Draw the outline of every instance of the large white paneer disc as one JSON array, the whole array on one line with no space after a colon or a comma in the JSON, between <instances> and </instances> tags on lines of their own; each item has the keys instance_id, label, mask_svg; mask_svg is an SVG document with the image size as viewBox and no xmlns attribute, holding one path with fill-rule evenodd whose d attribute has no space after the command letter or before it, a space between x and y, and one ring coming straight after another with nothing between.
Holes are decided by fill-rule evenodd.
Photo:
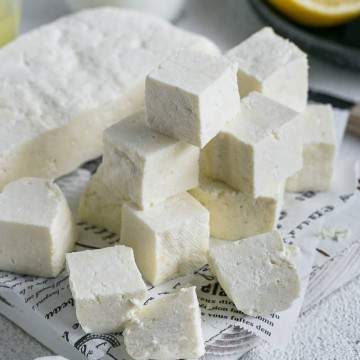
<instances>
[{"instance_id":1,"label":"large white paneer disc","mask_svg":"<svg viewBox=\"0 0 360 360\"><path fill-rule=\"evenodd\" d=\"M75 303L77 319L85 332L105 333L118 331L123 327L124 323L132 318L135 310L143 305L147 295L147 290L140 273L136 265L132 249L124 246L115 246L102 249L92 250L70 253L66 255L67 268L69 273L69 281L71 290Z\"/></svg>"},{"instance_id":2,"label":"large white paneer disc","mask_svg":"<svg viewBox=\"0 0 360 360\"><path fill-rule=\"evenodd\" d=\"M283 185L278 185L277 192L265 197L261 196L255 199L252 195L236 191L222 182L212 181L202 176L199 187L191 190L190 194L196 198L210 212L210 234L215 237L226 240L235 240L276 229L276 227L283 202Z\"/></svg>"},{"instance_id":3,"label":"large white paneer disc","mask_svg":"<svg viewBox=\"0 0 360 360\"><path fill-rule=\"evenodd\" d=\"M151 130L147 125L145 121L144 113L138 113L127 118L105 130L104 137L103 176L105 184L115 193L122 194L142 208L146 208L177 194L182 193L198 185L199 167L199 155L200 151L197 147L179 141Z\"/></svg>"},{"instance_id":4,"label":"large white paneer disc","mask_svg":"<svg viewBox=\"0 0 360 360\"><path fill-rule=\"evenodd\" d=\"M200 203L187 193L184 193L173 197L145 210L140 210L135 206L128 203L124 204L122 211L121 240L122 243L133 248L137 264L145 279L154 285L176 277L182 275L190 274L206 264L209 245L209 213Z\"/></svg>"},{"instance_id":5,"label":"large white paneer disc","mask_svg":"<svg viewBox=\"0 0 360 360\"><path fill-rule=\"evenodd\" d=\"M311 191L327 191L330 189L334 168L336 149L336 142L334 116L333 111L330 105L310 104L302 115L304 130L303 168L287 180L286 185L286 191L292 192Z\"/></svg>"},{"instance_id":6,"label":"large white paneer disc","mask_svg":"<svg viewBox=\"0 0 360 360\"><path fill-rule=\"evenodd\" d=\"M287 309L300 294L300 279L294 261L294 252L292 247L284 244L278 232L275 231L220 245L211 247L209 254L209 262L211 270L228 296L234 303L237 309L251 316L266 315Z\"/></svg>"},{"instance_id":7,"label":"large white paneer disc","mask_svg":"<svg viewBox=\"0 0 360 360\"><path fill-rule=\"evenodd\" d=\"M245 96L254 91L258 91L271 98L299 112L304 110L307 102L308 82L308 66L307 55L294 44L288 40L278 36L270 27L265 27L229 51L226 55L229 59L238 65L238 83L240 95Z\"/></svg>"},{"instance_id":8,"label":"large white paneer disc","mask_svg":"<svg viewBox=\"0 0 360 360\"><path fill-rule=\"evenodd\" d=\"M126 199L108 186L105 184L103 176L103 165L100 165L95 174L91 178L80 200L79 211L79 218L84 221L88 222L90 224L113 231L115 233L120 234L121 226L121 212L122 206Z\"/></svg>"},{"instance_id":9,"label":"large white paneer disc","mask_svg":"<svg viewBox=\"0 0 360 360\"><path fill-rule=\"evenodd\" d=\"M126 349L130 356L137 360L157 359L162 360L193 359L197 359L202 356L205 352L204 342L201 327L201 315L195 287L191 287L182 289L176 293L164 296L163 298L156 300L145 306L137 314L137 319L129 324L126 328L124 334L124 338Z\"/></svg>"},{"instance_id":10,"label":"large white paneer disc","mask_svg":"<svg viewBox=\"0 0 360 360\"><path fill-rule=\"evenodd\" d=\"M66 200L59 187L51 181L39 178L23 178L8 184L0 195L0 269L15 272L38 276L51 277L57 276L64 267L65 253L72 250L76 239L76 230L72 215Z\"/></svg>"},{"instance_id":11,"label":"large white paneer disc","mask_svg":"<svg viewBox=\"0 0 360 360\"><path fill-rule=\"evenodd\" d=\"M28 176L39 176L49 178L54 178L72 171L84 162L102 154L102 133L104 129L125 117L144 107L144 87L146 75L175 50L182 49L192 49L200 52L219 54L215 45L205 38L178 29L160 18L133 11L105 7L83 11L60 19L52 23L25 34L0 50L0 188L16 178Z\"/></svg>"},{"instance_id":12,"label":"large white paneer disc","mask_svg":"<svg viewBox=\"0 0 360 360\"><path fill-rule=\"evenodd\" d=\"M210 178L223 181L238 191L251 194L255 197L272 195L276 192L280 182L284 182L286 178L294 174L302 168L303 130L302 122L298 113L272 100L257 92L253 92L242 100L242 112L236 117L225 125L221 131L201 152L201 171Z\"/></svg>"},{"instance_id":13,"label":"large white paneer disc","mask_svg":"<svg viewBox=\"0 0 360 360\"><path fill-rule=\"evenodd\" d=\"M225 123L233 118L240 110L240 100L237 88L236 67L223 57L206 55L196 52L182 51L164 61L153 71L149 74L146 80L146 91L145 98L148 124L156 131L202 148L220 131Z\"/></svg>"}]
</instances>

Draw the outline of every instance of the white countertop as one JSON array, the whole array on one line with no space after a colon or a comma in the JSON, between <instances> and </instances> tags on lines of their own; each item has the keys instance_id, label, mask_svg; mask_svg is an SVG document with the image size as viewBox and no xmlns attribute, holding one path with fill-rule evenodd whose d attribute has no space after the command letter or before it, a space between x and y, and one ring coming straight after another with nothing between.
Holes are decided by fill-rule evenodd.
<instances>
[{"instance_id":1,"label":"white countertop","mask_svg":"<svg viewBox=\"0 0 360 360\"><path fill-rule=\"evenodd\" d=\"M281 353L267 349L263 351L246 355L244 358L262 360L269 359L291 359L295 360L316 358L325 360L329 359L354 360L360 358L360 332L355 330L360 328L360 278L358 278L332 295L301 318L298 323L286 352ZM214 41L224 50L228 49L240 42L263 25L254 13L246 1L241 2L237 0L189 0L182 16L177 20L177 25L184 28L207 36ZM355 74L323 62L317 59L311 58L310 84L313 88L354 100L360 101L360 73ZM40 356L50 355L52 353L0 314L0 360L30 360ZM24 4L22 30L24 32L50 21L69 12L62 0L25 0ZM360 139L346 134L342 151L344 158L360 158Z\"/></svg>"}]
</instances>

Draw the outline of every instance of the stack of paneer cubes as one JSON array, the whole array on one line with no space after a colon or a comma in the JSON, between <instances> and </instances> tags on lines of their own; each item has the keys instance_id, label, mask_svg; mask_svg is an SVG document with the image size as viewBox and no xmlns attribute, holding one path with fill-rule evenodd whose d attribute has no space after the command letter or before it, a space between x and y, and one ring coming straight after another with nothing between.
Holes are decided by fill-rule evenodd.
<instances>
[{"instance_id":1,"label":"stack of paneer cubes","mask_svg":"<svg viewBox=\"0 0 360 360\"><path fill-rule=\"evenodd\" d=\"M135 358L197 358L204 353L199 309L194 288L189 288L141 306L146 298L146 288L141 277L154 286L180 276L190 274L208 263L226 292L238 309L250 315L265 315L288 308L300 292L300 282L295 263L296 251L284 244L276 229L285 191L326 191L330 187L335 153L335 139L332 109L327 105L307 105L308 65L306 54L290 42L277 35L269 28L264 28L222 56L216 57L197 52L179 51L166 59L147 76L145 90L145 110L122 120L105 131L103 161L83 195L79 212L82 220L112 230L120 235L122 246L100 250L72 253L67 256L70 279L80 323L87 331L112 331L126 326L125 341L129 354ZM88 286L94 290L78 291L83 268L95 269ZM228 241L212 248L209 236ZM97 278L105 292L91 300L97 290ZM116 266L123 269L111 277L106 273ZM104 258L100 263L95 260L97 251ZM121 277L120 285L113 285ZM172 327L173 320L180 326Z\"/></svg>"}]
</instances>

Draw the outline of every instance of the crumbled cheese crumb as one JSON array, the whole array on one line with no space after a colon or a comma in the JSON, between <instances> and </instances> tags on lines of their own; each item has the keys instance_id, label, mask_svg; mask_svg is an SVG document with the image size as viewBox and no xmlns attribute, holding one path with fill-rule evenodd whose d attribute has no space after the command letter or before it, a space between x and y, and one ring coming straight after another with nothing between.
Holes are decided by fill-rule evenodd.
<instances>
[{"instance_id":1,"label":"crumbled cheese crumb","mask_svg":"<svg viewBox=\"0 0 360 360\"><path fill-rule=\"evenodd\" d=\"M338 241L346 239L350 235L350 231L348 228L338 227L323 227L320 231L318 235L320 238L326 240L326 239L330 239L334 241Z\"/></svg>"}]
</instances>

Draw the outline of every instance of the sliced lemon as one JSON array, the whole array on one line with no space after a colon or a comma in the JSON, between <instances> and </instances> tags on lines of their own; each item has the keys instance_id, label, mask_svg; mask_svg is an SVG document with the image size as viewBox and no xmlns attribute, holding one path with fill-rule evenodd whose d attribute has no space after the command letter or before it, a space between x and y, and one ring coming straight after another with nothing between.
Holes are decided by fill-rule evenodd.
<instances>
[{"instance_id":1,"label":"sliced lemon","mask_svg":"<svg viewBox=\"0 0 360 360\"><path fill-rule=\"evenodd\" d=\"M20 16L21 12L17 1L12 2L8 1L0 0L0 47L4 45L12 40L16 37L18 30L20 20Z\"/></svg>"},{"instance_id":2,"label":"sliced lemon","mask_svg":"<svg viewBox=\"0 0 360 360\"><path fill-rule=\"evenodd\" d=\"M304 25L318 27L335 26L352 20L360 16L360 0L268 0L268 2L281 12L296 22Z\"/></svg>"}]
</instances>

